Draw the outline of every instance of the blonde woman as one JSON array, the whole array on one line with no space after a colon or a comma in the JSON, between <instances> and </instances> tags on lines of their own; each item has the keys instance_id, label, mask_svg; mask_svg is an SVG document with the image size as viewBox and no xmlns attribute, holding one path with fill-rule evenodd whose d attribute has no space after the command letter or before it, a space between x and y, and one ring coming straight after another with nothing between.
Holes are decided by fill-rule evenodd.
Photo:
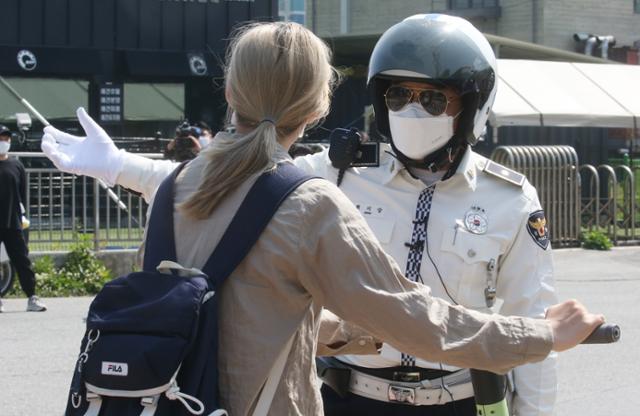
<instances>
[{"instance_id":1,"label":"blonde woman","mask_svg":"<svg viewBox=\"0 0 640 416\"><path fill-rule=\"evenodd\" d=\"M322 407L314 360L323 307L403 351L425 359L461 366L504 372L517 365L544 359L552 349L560 351L576 345L604 319L589 313L578 302L570 301L549 308L546 320L480 314L432 297L428 287L407 280L395 262L382 249L359 212L334 185L318 178L304 183L285 200L249 254L222 287L220 305L220 380L222 405L233 415L250 415L276 357L293 334L295 339L269 413L276 415L322 415ZM210 146L184 168L176 182L175 231L178 261L185 267L201 267L214 249L235 212L258 176L279 163L292 163L287 151L308 125L327 115L334 78L328 47L308 29L294 23L267 23L247 26L233 39L227 59L225 89L228 105L236 114L237 134L218 134ZM62 170L102 177L110 183L131 181L119 178L118 151L104 131L80 109L79 118L89 139L70 136L47 127L42 147ZM106 164L99 167L90 153L99 151ZM166 163L154 165L159 177L165 175ZM343 342L336 336L329 345L340 347Z\"/></svg>"}]
</instances>

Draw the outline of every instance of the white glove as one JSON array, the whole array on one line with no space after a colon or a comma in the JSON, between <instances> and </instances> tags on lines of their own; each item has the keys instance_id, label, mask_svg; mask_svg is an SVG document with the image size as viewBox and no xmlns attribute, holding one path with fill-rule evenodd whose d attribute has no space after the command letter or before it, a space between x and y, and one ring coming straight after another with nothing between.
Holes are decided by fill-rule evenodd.
<instances>
[{"instance_id":1,"label":"white glove","mask_svg":"<svg viewBox=\"0 0 640 416\"><path fill-rule=\"evenodd\" d=\"M60 171L81 175L85 175L101 179L109 186L113 186L122 170L126 151L117 148L109 136L86 112L81 106L76 113L79 121L86 133L86 137L74 136L61 131L52 126L45 127L41 145L41 149Z\"/></svg>"}]
</instances>

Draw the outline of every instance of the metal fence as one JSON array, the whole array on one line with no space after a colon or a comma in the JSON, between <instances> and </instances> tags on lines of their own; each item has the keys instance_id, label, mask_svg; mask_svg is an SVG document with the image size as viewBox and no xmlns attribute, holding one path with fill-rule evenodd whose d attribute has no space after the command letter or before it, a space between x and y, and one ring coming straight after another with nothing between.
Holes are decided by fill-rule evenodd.
<instances>
[{"instance_id":1,"label":"metal fence","mask_svg":"<svg viewBox=\"0 0 640 416\"><path fill-rule=\"evenodd\" d=\"M67 250L74 243L80 240L90 241L96 251L111 248L137 248L142 240L146 218L147 205L143 198L118 186L108 188L98 181L91 178L64 173L54 168L40 168L30 167L25 169L28 190L25 205L27 216L31 223L28 232L29 243L31 251ZM39 160L46 157L41 153L11 153L22 160L31 159L31 166L38 165ZM161 158L161 154L144 154L148 157Z\"/></svg>"},{"instance_id":2,"label":"metal fence","mask_svg":"<svg viewBox=\"0 0 640 416\"><path fill-rule=\"evenodd\" d=\"M537 190L543 208L549 220L551 242L558 247L579 245L581 233L590 230L603 231L615 244L628 243L637 244L637 208L640 203L638 199L636 176L640 176L640 169L622 165L614 167L607 165L594 166L590 165L579 165L577 154L572 146L500 146L491 154L491 159L526 175L528 179Z\"/></svg>"},{"instance_id":3,"label":"metal fence","mask_svg":"<svg viewBox=\"0 0 640 416\"><path fill-rule=\"evenodd\" d=\"M572 146L500 146L491 154L491 159L524 174L536 188L549 222L551 240L555 247L578 246L581 233L587 230L602 230L617 244L627 243L638 244L638 216L640 167L579 165L577 155ZM72 244L82 239L91 241L95 250L114 248L137 248L142 241L146 219L147 204L141 197L118 186L108 189L92 178L63 173L54 168L28 167L27 172L28 193L25 207L31 223L28 234L31 251L68 250ZM44 153L11 153L23 160L32 159L30 165L46 165ZM162 154L141 154L151 158L161 158Z\"/></svg>"},{"instance_id":4,"label":"metal fence","mask_svg":"<svg viewBox=\"0 0 640 416\"><path fill-rule=\"evenodd\" d=\"M613 167L609 165L600 165L596 167L592 165L581 165L580 170L583 185L582 194L581 220L584 229L603 231L612 239L615 244L628 243L637 244L638 207L640 203L638 197L636 177L640 177L640 168L633 169L625 164Z\"/></svg>"}]
</instances>

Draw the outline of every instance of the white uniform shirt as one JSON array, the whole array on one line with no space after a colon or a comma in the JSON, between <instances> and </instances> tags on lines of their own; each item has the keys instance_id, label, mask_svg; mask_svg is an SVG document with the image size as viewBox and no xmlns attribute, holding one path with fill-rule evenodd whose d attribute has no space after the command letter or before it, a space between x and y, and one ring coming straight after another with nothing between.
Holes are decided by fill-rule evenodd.
<instances>
[{"instance_id":1,"label":"white uniform shirt","mask_svg":"<svg viewBox=\"0 0 640 416\"><path fill-rule=\"evenodd\" d=\"M436 183L427 226L427 243L424 249L420 271L423 282L431 288L434 295L487 313L485 297L489 262L495 261L496 310L503 315L543 317L547 306L557 303L550 246L543 249L528 228L529 216L542 210L535 189L527 181L520 187L483 171L488 160L468 149L454 176ZM387 153L390 149L387 145L381 145L381 165L376 168L351 168L346 171L340 188L358 208L386 251L403 267L407 264L409 249L405 244L411 240L417 200L426 186L422 181L411 176L399 162ZM542 362L518 367L513 371L516 392L512 405L517 416L552 415L557 387L555 357L554 352ZM148 201L163 179L172 171L176 164L168 161L152 161L132 157L125 165L125 170L118 179L118 183L140 191ZM385 343L379 355L341 356L340 360L364 367L377 368L400 366L402 353ZM298 167L336 183L338 171L333 168L326 151L293 159ZM470 214L476 214L481 229L486 225L486 232L472 233L464 219ZM416 366L453 371L457 368L416 359Z\"/></svg>"},{"instance_id":2,"label":"white uniform shirt","mask_svg":"<svg viewBox=\"0 0 640 416\"><path fill-rule=\"evenodd\" d=\"M424 249L420 271L423 282L431 288L434 295L474 309L489 312L485 299L489 263L493 260L496 266L493 277L498 298L493 309L502 314L535 317L544 317L545 309L557 302L554 285L551 247L543 249L528 231L529 215L542 210L535 189L526 180L523 186L518 186L483 171L487 159L468 149L454 175L447 180L436 182L427 225L427 243ZM340 188L358 208L385 249L401 266L406 265L410 248L404 244L411 241L417 201L426 184L408 173L404 166L385 151L391 149L384 144L381 149L381 165L377 168L351 168L346 171ZM518 416L527 415L551 415L555 401L556 383L555 355L542 362L516 368L513 375L517 392L513 404ZM385 343L379 355L352 355L337 357L342 361L363 367L376 368L401 366L401 352ZM297 166L336 183L338 171L331 166L327 151L294 159ZM486 232L473 233L466 224L465 219L470 214L477 214L478 229L486 226ZM416 366L453 371L457 368L416 359Z\"/></svg>"}]
</instances>

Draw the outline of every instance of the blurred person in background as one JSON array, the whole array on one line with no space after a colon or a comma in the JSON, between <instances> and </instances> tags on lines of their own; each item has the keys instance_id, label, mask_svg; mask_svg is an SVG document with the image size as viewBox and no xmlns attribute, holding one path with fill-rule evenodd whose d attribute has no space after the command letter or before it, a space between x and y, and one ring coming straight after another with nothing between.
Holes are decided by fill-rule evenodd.
<instances>
[{"instance_id":1,"label":"blurred person in background","mask_svg":"<svg viewBox=\"0 0 640 416\"><path fill-rule=\"evenodd\" d=\"M24 213L24 203L26 199L27 186L25 168L17 158L9 158L9 152L11 144L11 132L5 125L0 125L0 243L4 243L5 248L11 262L17 271L21 287L28 299L26 310L35 312L46 311L46 306L36 295L36 281L31 262L28 256L28 247L24 237L23 228L29 227ZM0 313L5 310L0 298Z\"/></svg>"},{"instance_id":2,"label":"blurred person in background","mask_svg":"<svg viewBox=\"0 0 640 416\"><path fill-rule=\"evenodd\" d=\"M293 159L300 157L317 153L323 151L324 147L320 144L314 143L294 143L290 148L288 153Z\"/></svg>"},{"instance_id":3,"label":"blurred person in background","mask_svg":"<svg viewBox=\"0 0 640 416\"><path fill-rule=\"evenodd\" d=\"M200 133L198 139L200 145L202 149L206 148L209 145L215 134L211 128L207 123L203 121L199 121L194 125L200 129Z\"/></svg>"},{"instance_id":4,"label":"blurred person in background","mask_svg":"<svg viewBox=\"0 0 640 416\"><path fill-rule=\"evenodd\" d=\"M170 160L177 162L181 162L193 159L197 156L204 146L209 145L209 137L200 126L192 125L186 120L176 127L176 135L167 145L164 151L164 158Z\"/></svg>"}]
</instances>

